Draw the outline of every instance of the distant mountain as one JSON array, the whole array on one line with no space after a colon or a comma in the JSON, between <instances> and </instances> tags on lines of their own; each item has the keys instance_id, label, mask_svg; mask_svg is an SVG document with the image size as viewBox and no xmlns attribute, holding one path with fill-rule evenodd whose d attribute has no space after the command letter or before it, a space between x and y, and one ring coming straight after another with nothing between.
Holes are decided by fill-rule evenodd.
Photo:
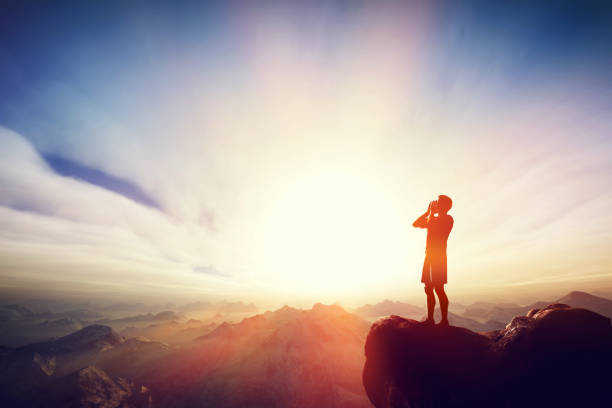
<instances>
[{"instance_id":1,"label":"distant mountain","mask_svg":"<svg viewBox=\"0 0 612 408\"><path fill-rule=\"evenodd\" d=\"M521 306L515 303L505 302L496 302L498 303L488 302L479 301L469 304L471 305L466 306L466 308L485 309L489 309L494 307L509 308L516 308L521 307Z\"/></svg>"},{"instance_id":2,"label":"distant mountain","mask_svg":"<svg viewBox=\"0 0 612 408\"><path fill-rule=\"evenodd\" d=\"M205 321L201 327L185 327L186 331L172 340L166 335L166 340L182 343L204 334L211 329L210 323L224 321L237 321L256 312L256 306L251 303L222 301L215 303L197 302L184 306L180 309L162 309L172 304L159 305L147 310L143 303L120 303L104 306L88 303L57 302L44 300L34 301L24 301L38 308L34 309L18 304L8 304L0 305L0 346L17 347L36 342L50 341L66 335L92 324L108 325L117 330L123 330L129 327L139 329L149 325L176 322L182 324L195 315ZM135 315L133 311L144 311ZM159 311L155 313L148 310Z\"/></svg>"},{"instance_id":3,"label":"distant mountain","mask_svg":"<svg viewBox=\"0 0 612 408\"><path fill-rule=\"evenodd\" d=\"M164 321L179 320L184 318L184 316L173 311L169 310L167 311L163 311L158 313L153 316L152 320L157 321Z\"/></svg>"},{"instance_id":4,"label":"distant mountain","mask_svg":"<svg viewBox=\"0 0 612 408\"><path fill-rule=\"evenodd\" d=\"M219 325L214 322L208 323L193 319L186 322L180 322L174 321L152 324L145 327L139 327L131 326L127 327L120 332L124 337L144 337L163 342L175 345L183 345L191 342L195 339L210 332Z\"/></svg>"},{"instance_id":5,"label":"distant mountain","mask_svg":"<svg viewBox=\"0 0 612 408\"><path fill-rule=\"evenodd\" d=\"M224 300L216 303L198 301L198 302L191 303L178 307L178 310L190 313L201 313L205 312L222 313L254 313L258 311L258 308L252 303L245 303L241 301L231 302Z\"/></svg>"},{"instance_id":6,"label":"distant mountain","mask_svg":"<svg viewBox=\"0 0 612 408\"><path fill-rule=\"evenodd\" d=\"M494 303L478 301L465 306L463 311L461 314L466 317L474 319L483 320L495 318L498 320L505 321L507 320L507 316L495 315L489 312L494 309L507 310L512 310L516 312L509 317L515 316L517 311L523 309L523 307L517 304L505 302Z\"/></svg>"},{"instance_id":7,"label":"distant mountain","mask_svg":"<svg viewBox=\"0 0 612 408\"><path fill-rule=\"evenodd\" d=\"M464 327L473 331L478 332L486 332L494 330L502 329L507 324L503 322L495 320L488 320L484 323L450 312L448 314L449 323L454 326ZM436 321L441 321L441 313L439 308L435 308L434 317ZM421 319L422 321L427 315L423 315Z\"/></svg>"},{"instance_id":8,"label":"distant mountain","mask_svg":"<svg viewBox=\"0 0 612 408\"><path fill-rule=\"evenodd\" d=\"M387 299L374 305L368 304L353 310L356 314L365 318L371 318L392 315L399 315L417 318L426 312L425 308L402 302Z\"/></svg>"},{"instance_id":9,"label":"distant mountain","mask_svg":"<svg viewBox=\"0 0 612 408\"><path fill-rule=\"evenodd\" d=\"M40 319L55 319L66 318L78 320L83 321L91 321L102 318L105 316L99 312L86 309L76 309L60 312L50 312L36 313L36 317Z\"/></svg>"},{"instance_id":10,"label":"distant mountain","mask_svg":"<svg viewBox=\"0 0 612 408\"><path fill-rule=\"evenodd\" d=\"M189 303L178 307L178 310L185 312L195 312L212 310L214 306L214 304L210 302L206 301L198 301L196 302Z\"/></svg>"},{"instance_id":11,"label":"distant mountain","mask_svg":"<svg viewBox=\"0 0 612 408\"><path fill-rule=\"evenodd\" d=\"M577 291L573 291L562 297L557 300L556 303L560 303L570 305L568 306L583 308L590 310L608 317L612 319L612 300L590 294L585 292Z\"/></svg>"},{"instance_id":12,"label":"distant mountain","mask_svg":"<svg viewBox=\"0 0 612 408\"><path fill-rule=\"evenodd\" d=\"M25 307L15 304L9 304L0 306L0 322L8 321L19 320L30 318L34 316L34 313L29 309Z\"/></svg>"},{"instance_id":13,"label":"distant mountain","mask_svg":"<svg viewBox=\"0 0 612 408\"><path fill-rule=\"evenodd\" d=\"M108 312L120 312L125 311L142 310L146 309L146 305L143 303L137 302L139 303L115 303L102 307L101 310Z\"/></svg>"},{"instance_id":14,"label":"distant mountain","mask_svg":"<svg viewBox=\"0 0 612 408\"><path fill-rule=\"evenodd\" d=\"M78 320L71 318L61 318L54 320L46 320L42 322L35 325L36 329L41 330L55 330L53 329L65 330L67 329L73 332L82 328L82 323Z\"/></svg>"},{"instance_id":15,"label":"distant mountain","mask_svg":"<svg viewBox=\"0 0 612 408\"><path fill-rule=\"evenodd\" d=\"M473 307L471 306L466 309L462 315L465 317L482 321L493 321L506 322L510 320L515 316L525 315L530 310L536 308L542 308L551 303L552 302L545 302L541 301L529 305L523 306L508 304L490 304L487 309L482 304L477 307Z\"/></svg>"},{"instance_id":16,"label":"distant mountain","mask_svg":"<svg viewBox=\"0 0 612 408\"><path fill-rule=\"evenodd\" d=\"M366 318L375 318L395 315L418 320L422 320L426 317L427 309L398 301L385 300L374 305L367 304L354 310L357 315ZM449 312L449 320L451 324L458 326L465 327L478 332L488 331L503 328L507 319L503 320L487 319L483 322L451 312ZM436 307L434 316L439 321L441 317L439 307Z\"/></svg>"},{"instance_id":17,"label":"distant mountain","mask_svg":"<svg viewBox=\"0 0 612 408\"><path fill-rule=\"evenodd\" d=\"M610 291L600 290L596 290L591 293L592 294L596 296L601 297L612 300L612 292Z\"/></svg>"},{"instance_id":18,"label":"distant mountain","mask_svg":"<svg viewBox=\"0 0 612 408\"><path fill-rule=\"evenodd\" d=\"M151 313L142 314L131 316L113 319L103 319L96 322L98 323L107 325L111 325L114 327L120 327L127 324L136 323L158 322L165 321L169 321L184 320L185 318L184 314L177 313L173 311L167 310L169 311L163 311L155 314Z\"/></svg>"},{"instance_id":19,"label":"distant mountain","mask_svg":"<svg viewBox=\"0 0 612 408\"><path fill-rule=\"evenodd\" d=\"M5 346L16 347L35 342L47 341L61 337L80 329L88 325L94 320L99 319L103 316L97 312L84 309L76 309L57 312L34 312L28 308L16 304L0 306L0 344Z\"/></svg>"},{"instance_id":20,"label":"distant mountain","mask_svg":"<svg viewBox=\"0 0 612 408\"><path fill-rule=\"evenodd\" d=\"M47 357L52 358L66 354L72 355L77 353L98 352L109 349L125 341L124 338L111 328L107 326L99 325L90 325L80 330L56 340L32 344L15 349L15 355L27 358L36 354Z\"/></svg>"},{"instance_id":21,"label":"distant mountain","mask_svg":"<svg viewBox=\"0 0 612 408\"><path fill-rule=\"evenodd\" d=\"M505 322L509 321L515 316L526 315L530 309L540 309L551 303L560 303L575 307L585 308L608 317L612 317L612 300L590 294L585 292L574 291L554 301L539 301L528 305L522 306L505 303L495 303L477 302L469 305L462 314L462 316L482 322L487 321L494 321Z\"/></svg>"}]
</instances>

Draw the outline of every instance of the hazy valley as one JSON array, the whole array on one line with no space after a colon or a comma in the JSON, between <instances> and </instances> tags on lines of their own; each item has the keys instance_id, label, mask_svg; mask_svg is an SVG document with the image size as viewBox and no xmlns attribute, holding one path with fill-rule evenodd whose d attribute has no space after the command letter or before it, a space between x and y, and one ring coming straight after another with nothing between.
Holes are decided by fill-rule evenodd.
<instances>
[{"instance_id":1,"label":"hazy valley","mask_svg":"<svg viewBox=\"0 0 612 408\"><path fill-rule=\"evenodd\" d=\"M223 407L259 406L297 407L323 406L332 407L370 407L362 384L361 373L365 361L364 344L372 321L384 316L397 315L418 320L424 316L424 308L401 302L386 300L377 304L364 306L348 311L337 305L316 304L309 310L287 307L255 314L256 307L251 304L222 302L218 304L200 303L182 306L174 306L174 310L143 310L144 305L119 305L83 308L62 307L56 310L34 311L22 305L5 305L0 308L2 342L0 391L3 399L15 406L62 406L70 401L71 406L91 406L82 401L110 399L116 402L106 406L145 406L170 407L208 406ZM612 300L580 292L572 292L552 302L536 302L530 305L479 303L457 306L449 316L451 325L465 327L476 332L490 332L504 328L513 317L525 315L531 309L543 307L550 303L562 303L591 310L608 317L612 316Z\"/></svg>"}]
</instances>

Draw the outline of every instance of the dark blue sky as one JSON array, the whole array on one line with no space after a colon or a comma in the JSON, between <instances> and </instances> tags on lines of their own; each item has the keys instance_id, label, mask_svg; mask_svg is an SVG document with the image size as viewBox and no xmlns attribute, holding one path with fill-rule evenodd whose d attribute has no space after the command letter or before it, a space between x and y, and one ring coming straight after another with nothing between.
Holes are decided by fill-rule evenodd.
<instances>
[{"instance_id":1,"label":"dark blue sky","mask_svg":"<svg viewBox=\"0 0 612 408\"><path fill-rule=\"evenodd\" d=\"M242 15L252 13L279 15L306 37L313 36L313 26L324 24L324 34L319 43L331 68L347 42L342 38L359 31L373 9L363 10L365 3L353 1L321 1L299 6L291 2L239 2L168 2L162 1L52 2L27 0L5 2L0 19L0 124L19 132L29 139L40 152L63 164L60 173L85 179L94 172L107 175L91 181L125 195L130 182L79 162L86 161L52 140L64 138L63 133L72 131L75 114L69 112L74 92L86 96L112 115L129 110L151 120L164 106L181 74L172 70L172 62L186 60L205 82L229 81L235 84L249 82L249 39L244 35ZM421 75L433 105L442 105L453 87L467 75L477 77L484 93L501 105L510 101L529 101L534 84L574 81L588 97L585 102L600 110L609 109L612 99L612 2L544 1L439 1L429 3L427 17L430 21L421 41L426 53L421 54L427 68ZM149 204L154 202L134 185L129 195ZM409 24L413 9L400 8Z\"/></svg>"},{"instance_id":2,"label":"dark blue sky","mask_svg":"<svg viewBox=\"0 0 612 408\"><path fill-rule=\"evenodd\" d=\"M72 83L85 90L98 90L100 81L111 81L134 76L133 71L138 72L137 78L163 81L164 72L160 68L160 59L182 58L188 55L205 55L207 60L202 69L209 68L220 61L228 62L235 71L239 69L246 47L238 18L246 7L244 2L157 2L153 1L65 2L26 1L5 1L0 18L0 55L3 60L0 73L0 122L19 128L22 119L13 101L29 102L28 90L39 81L54 80ZM582 1L439 1L431 3L434 25L425 39L431 52L432 65L437 71L436 82L452 82L455 64L477 64L505 53L509 56L502 67L513 85L557 72L574 71L576 75L596 75L607 81L612 63L612 7L610 2ZM261 10L284 10L283 14L304 25L304 30L308 34L308 23L324 15L328 25L326 42L334 44L339 33L352 26L358 31L361 2L326 1L310 3L311 7L295 6L290 2L265 2Z\"/></svg>"}]
</instances>

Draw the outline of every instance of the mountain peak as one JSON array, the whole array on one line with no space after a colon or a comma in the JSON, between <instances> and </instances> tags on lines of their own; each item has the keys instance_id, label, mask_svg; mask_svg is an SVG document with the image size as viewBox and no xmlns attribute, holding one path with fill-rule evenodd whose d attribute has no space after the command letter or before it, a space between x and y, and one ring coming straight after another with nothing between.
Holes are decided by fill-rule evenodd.
<instances>
[{"instance_id":1,"label":"mountain peak","mask_svg":"<svg viewBox=\"0 0 612 408\"><path fill-rule=\"evenodd\" d=\"M559 299L559 302L562 303L561 300L574 300L595 299L604 299L582 291L572 291L567 294L563 297Z\"/></svg>"},{"instance_id":2,"label":"mountain peak","mask_svg":"<svg viewBox=\"0 0 612 408\"><path fill-rule=\"evenodd\" d=\"M572 291L555 302L569 305L573 307L578 307L587 309L603 315L612 318L612 300L590 294L586 292L578 291Z\"/></svg>"},{"instance_id":3,"label":"mountain peak","mask_svg":"<svg viewBox=\"0 0 612 408\"><path fill-rule=\"evenodd\" d=\"M323 312L342 313L346 313L346 312L340 305L336 304L328 305L321 303L315 303L312 308L312 311L319 312Z\"/></svg>"},{"instance_id":4,"label":"mountain peak","mask_svg":"<svg viewBox=\"0 0 612 408\"><path fill-rule=\"evenodd\" d=\"M62 337L54 342L58 348L69 351L79 351L89 349L105 349L121 343L125 341L118 333L109 326L94 324L95 325L90 325L69 335Z\"/></svg>"}]
</instances>

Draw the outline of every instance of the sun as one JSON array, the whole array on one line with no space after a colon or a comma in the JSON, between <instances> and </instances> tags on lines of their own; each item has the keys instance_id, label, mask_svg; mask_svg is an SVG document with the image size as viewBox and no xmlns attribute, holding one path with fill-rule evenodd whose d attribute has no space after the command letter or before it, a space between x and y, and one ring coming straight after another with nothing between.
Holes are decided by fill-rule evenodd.
<instances>
[{"instance_id":1,"label":"sun","mask_svg":"<svg viewBox=\"0 0 612 408\"><path fill-rule=\"evenodd\" d=\"M405 261L406 226L399 222L403 217L390 189L370 174L347 169L326 169L297 180L285 189L272 204L266 217L262 256L267 274L283 289L308 294L340 293L344 290L352 291L372 284L381 273L402 267Z\"/></svg>"}]
</instances>

